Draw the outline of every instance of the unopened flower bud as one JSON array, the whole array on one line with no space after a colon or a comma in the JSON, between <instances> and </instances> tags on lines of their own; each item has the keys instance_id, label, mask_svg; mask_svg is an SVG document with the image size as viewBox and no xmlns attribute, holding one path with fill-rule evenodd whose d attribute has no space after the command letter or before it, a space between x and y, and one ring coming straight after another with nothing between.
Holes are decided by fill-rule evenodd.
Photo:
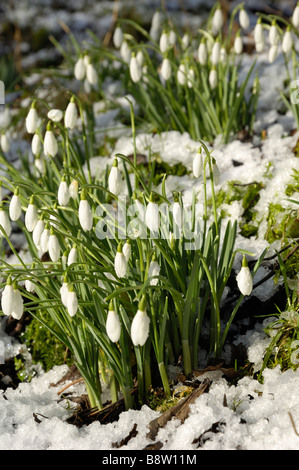
<instances>
[{"instance_id":1,"label":"unopened flower bud","mask_svg":"<svg viewBox=\"0 0 299 470\"><path fill-rule=\"evenodd\" d=\"M84 191L82 191L81 198L79 205L78 216L79 214L79 220L82 228L86 231L90 231L92 228L93 222L93 218L91 208L88 201L87 202L86 196Z\"/></svg>"},{"instance_id":2,"label":"unopened flower bud","mask_svg":"<svg viewBox=\"0 0 299 470\"><path fill-rule=\"evenodd\" d=\"M115 270L116 273L119 278L123 278L126 274L127 268L127 263L126 258L123 252L122 253L122 248L121 244L119 244L115 258L114 264Z\"/></svg>"},{"instance_id":3,"label":"unopened flower bud","mask_svg":"<svg viewBox=\"0 0 299 470\"><path fill-rule=\"evenodd\" d=\"M114 309L113 304L114 303L110 302L106 323L106 331L108 336L111 341L115 343L119 340L121 332L121 326L119 318L115 310Z\"/></svg>"},{"instance_id":4,"label":"unopened flower bud","mask_svg":"<svg viewBox=\"0 0 299 470\"><path fill-rule=\"evenodd\" d=\"M48 119L49 119L54 122L59 122L61 121L63 116L63 112L59 109L51 109L47 114Z\"/></svg>"},{"instance_id":5,"label":"unopened flower bud","mask_svg":"<svg viewBox=\"0 0 299 470\"><path fill-rule=\"evenodd\" d=\"M35 102L33 102L31 107L28 113L25 121L26 127L28 133L33 134L36 132L38 125L38 116L37 111L35 106Z\"/></svg>"},{"instance_id":6,"label":"unopened flower bud","mask_svg":"<svg viewBox=\"0 0 299 470\"><path fill-rule=\"evenodd\" d=\"M252 277L248 265L245 255L243 257L242 266L240 271L236 277L237 284L240 291L243 295L250 295L252 291L253 285Z\"/></svg>"},{"instance_id":7,"label":"unopened flower bud","mask_svg":"<svg viewBox=\"0 0 299 470\"><path fill-rule=\"evenodd\" d=\"M0 208L0 224L1 226L4 230L8 238L11 234L12 228L11 229L11 224L8 213L1 207ZM1 229L0 234L0 238L4 236L4 235Z\"/></svg>"},{"instance_id":8,"label":"unopened flower bud","mask_svg":"<svg viewBox=\"0 0 299 470\"><path fill-rule=\"evenodd\" d=\"M28 232L33 232L38 220L38 212L36 207L33 201L33 198L31 198L28 205L25 216L25 225Z\"/></svg>"},{"instance_id":9,"label":"unopened flower bud","mask_svg":"<svg viewBox=\"0 0 299 470\"><path fill-rule=\"evenodd\" d=\"M51 129L49 124L48 124L44 139L44 151L45 155L51 157L55 157L58 151L58 146L57 141L52 130Z\"/></svg>"},{"instance_id":10,"label":"unopened flower bud","mask_svg":"<svg viewBox=\"0 0 299 470\"><path fill-rule=\"evenodd\" d=\"M118 161L116 157L113 162L113 166L112 167L109 175L108 182L109 191L113 194L117 196L120 192L122 187L122 175L118 167Z\"/></svg>"},{"instance_id":11,"label":"unopened flower bud","mask_svg":"<svg viewBox=\"0 0 299 470\"><path fill-rule=\"evenodd\" d=\"M64 119L64 124L66 128L72 129L76 126L77 122L78 116L76 105L74 101L74 97L72 97L66 109Z\"/></svg>"},{"instance_id":12,"label":"unopened flower bud","mask_svg":"<svg viewBox=\"0 0 299 470\"><path fill-rule=\"evenodd\" d=\"M21 206L21 201L19 195L18 188L17 188L10 202L9 209L9 215L11 220L14 221L18 220L20 217L22 209Z\"/></svg>"},{"instance_id":13,"label":"unopened flower bud","mask_svg":"<svg viewBox=\"0 0 299 470\"><path fill-rule=\"evenodd\" d=\"M75 62L74 71L74 75L77 80L82 81L85 77L86 71L86 67L85 62L83 56L80 56L76 63Z\"/></svg>"},{"instance_id":14,"label":"unopened flower bud","mask_svg":"<svg viewBox=\"0 0 299 470\"><path fill-rule=\"evenodd\" d=\"M146 313L145 304L144 300L142 300L139 305L137 312L134 317L131 326L131 336L134 346L143 346L148 338L149 332L150 320Z\"/></svg>"}]
</instances>

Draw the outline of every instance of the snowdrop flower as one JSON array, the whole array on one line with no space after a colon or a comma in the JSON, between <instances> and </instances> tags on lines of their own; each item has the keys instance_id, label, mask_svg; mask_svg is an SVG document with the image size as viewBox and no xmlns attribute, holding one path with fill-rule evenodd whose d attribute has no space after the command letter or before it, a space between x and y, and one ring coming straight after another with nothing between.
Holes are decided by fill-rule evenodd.
<instances>
[{"instance_id":1,"label":"snowdrop flower","mask_svg":"<svg viewBox=\"0 0 299 470\"><path fill-rule=\"evenodd\" d=\"M193 160L193 174L195 177L196 178L200 178L203 168L203 162L201 150L201 146L199 149Z\"/></svg>"},{"instance_id":2,"label":"snowdrop flower","mask_svg":"<svg viewBox=\"0 0 299 470\"><path fill-rule=\"evenodd\" d=\"M108 336L111 341L115 343L119 340L121 332L121 326L119 318L113 307L113 302L111 301L109 305L109 308L106 321L106 331Z\"/></svg>"},{"instance_id":3,"label":"snowdrop flower","mask_svg":"<svg viewBox=\"0 0 299 470\"><path fill-rule=\"evenodd\" d=\"M0 142L1 148L4 153L7 153L10 149L10 142L7 134L5 133L4 132L1 136L1 138Z\"/></svg>"},{"instance_id":4,"label":"snowdrop flower","mask_svg":"<svg viewBox=\"0 0 299 470\"><path fill-rule=\"evenodd\" d=\"M118 196L121 190L122 186L122 175L118 167L118 161L116 157L113 162L113 165L110 172L108 180L108 187L110 192L115 195Z\"/></svg>"},{"instance_id":5,"label":"snowdrop flower","mask_svg":"<svg viewBox=\"0 0 299 470\"><path fill-rule=\"evenodd\" d=\"M154 202L153 197L151 194L150 199L150 200L146 208L145 218L146 224L148 228L151 232L157 232L159 231L160 221L160 217L158 204Z\"/></svg>"},{"instance_id":6,"label":"snowdrop flower","mask_svg":"<svg viewBox=\"0 0 299 470\"><path fill-rule=\"evenodd\" d=\"M92 86L97 84L98 80L98 76L96 70L94 66L90 61L87 65L86 70L86 79L89 84L92 85Z\"/></svg>"},{"instance_id":7,"label":"snowdrop flower","mask_svg":"<svg viewBox=\"0 0 299 470\"><path fill-rule=\"evenodd\" d=\"M243 49L243 42L241 37L240 34L237 34L234 43L234 50L237 55L240 55L242 53Z\"/></svg>"},{"instance_id":8,"label":"snowdrop flower","mask_svg":"<svg viewBox=\"0 0 299 470\"><path fill-rule=\"evenodd\" d=\"M182 38L182 46L184 50L186 50L190 44L191 40L190 42L190 37L188 33L185 33Z\"/></svg>"},{"instance_id":9,"label":"snowdrop flower","mask_svg":"<svg viewBox=\"0 0 299 470\"><path fill-rule=\"evenodd\" d=\"M71 285L67 294L66 302L67 310L70 316L72 317L77 313L78 307L78 301L76 293Z\"/></svg>"},{"instance_id":10,"label":"snowdrop flower","mask_svg":"<svg viewBox=\"0 0 299 470\"><path fill-rule=\"evenodd\" d=\"M255 27L254 32L254 37L255 45L257 52L261 52L264 50L265 46L265 40L263 26L261 22L261 19L259 18Z\"/></svg>"},{"instance_id":11,"label":"snowdrop flower","mask_svg":"<svg viewBox=\"0 0 299 470\"><path fill-rule=\"evenodd\" d=\"M16 284L12 285L11 280L9 279L3 291L2 296L2 309L4 314L8 316L12 316L15 320L20 320L23 314L23 300L20 292Z\"/></svg>"},{"instance_id":12,"label":"snowdrop flower","mask_svg":"<svg viewBox=\"0 0 299 470\"><path fill-rule=\"evenodd\" d=\"M69 292L69 285L66 279L65 279L60 289L60 296L62 303L66 308L67 306L67 299Z\"/></svg>"},{"instance_id":13,"label":"snowdrop flower","mask_svg":"<svg viewBox=\"0 0 299 470\"><path fill-rule=\"evenodd\" d=\"M299 27L299 2L298 2L293 12L291 20L294 27L297 28Z\"/></svg>"},{"instance_id":14,"label":"snowdrop flower","mask_svg":"<svg viewBox=\"0 0 299 470\"><path fill-rule=\"evenodd\" d=\"M77 122L78 116L77 110L74 97L72 97L66 109L64 119L64 124L66 128L72 129L76 126Z\"/></svg>"},{"instance_id":15,"label":"snowdrop flower","mask_svg":"<svg viewBox=\"0 0 299 470\"><path fill-rule=\"evenodd\" d=\"M55 157L58 151L58 146L57 141L52 130L50 126L50 121L47 126L47 128L44 139L44 151L45 155L51 157Z\"/></svg>"},{"instance_id":16,"label":"snowdrop flower","mask_svg":"<svg viewBox=\"0 0 299 470\"><path fill-rule=\"evenodd\" d=\"M41 152L42 148L42 143L40 138L38 134L36 133L35 133L32 139L31 145L31 149L34 156L39 156Z\"/></svg>"},{"instance_id":17,"label":"snowdrop flower","mask_svg":"<svg viewBox=\"0 0 299 470\"><path fill-rule=\"evenodd\" d=\"M270 26L269 35L269 41L271 46L275 46L278 45L279 39L279 33L278 28L276 24L275 19Z\"/></svg>"},{"instance_id":18,"label":"snowdrop flower","mask_svg":"<svg viewBox=\"0 0 299 470\"><path fill-rule=\"evenodd\" d=\"M1 207L0 208L0 225L4 230L8 238L11 234L11 230L12 231L11 225L8 213ZM0 232L0 237L2 237L4 236L2 230Z\"/></svg>"},{"instance_id":19,"label":"snowdrop flower","mask_svg":"<svg viewBox=\"0 0 299 470\"><path fill-rule=\"evenodd\" d=\"M67 265L70 266L72 264L77 262L77 257L78 255L77 250L77 246L75 245L74 244L70 251L67 260Z\"/></svg>"},{"instance_id":20,"label":"snowdrop flower","mask_svg":"<svg viewBox=\"0 0 299 470\"><path fill-rule=\"evenodd\" d=\"M126 274L127 268L127 263L126 258L123 252L122 253L122 248L121 243L120 243L117 249L117 253L116 254L114 263L115 271L117 275L119 278L123 278Z\"/></svg>"},{"instance_id":21,"label":"snowdrop flower","mask_svg":"<svg viewBox=\"0 0 299 470\"><path fill-rule=\"evenodd\" d=\"M169 59L168 58L164 58L161 65L161 69L160 71L162 78L166 81L168 81L171 77L171 63Z\"/></svg>"},{"instance_id":22,"label":"snowdrop flower","mask_svg":"<svg viewBox=\"0 0 299 470\"><path fill-rule=\"evenodd\" d=\"M293 46L293 41L292 34L289 28L288 27L284 34L282 42L282 49L285 54L287 54L292 50Z\"/></svg>"},{"instance_id":23,"label":"snowdrop flower","mask_svg":"<svg viewBox=\"0 0 299 470\"><path fill-rule=\"evenodd\" d=\"M220 54L220 61L223 65L226 61L227 57L227 53L225 47L221 47Z\"/></svg>"},{"instance_id":24,"label":"snowdrop flower","mask_svg":"<svg viewBox=\"0 0 299 470\"><path fill-rule=\"evenodd\" d=\"M31 280L27 279L26 278L24 285L27 292L31 293L35 292L35 285Z\"/></svg>"},{"instance_id":25,"label":"snowdrop flower","mask_svg":"<svg viewBox=\"0 0 299 470\"><path fill-rule=\"evenodd\" d=\"M209 75L209 83L212 90L216 88L218 83L218 75L216 69L213 67L210 72Z\"/></svg>"},{"instance_id":26,"label":"snowdrop flower","mask_svg":"<svg viewBox=\"0 0 299 470\"><path fill-rule=\"evenodd\" d=\"M220 43L219 41L215 41L212 48L211 55L211 62L213 65L217 65L219 63L220 57L220 47L221 49Z\"/></svg>"},{"instance_id":27,"label":"snowdrop flower","mask_svg":"<svg viewBox=\"0 0 299 470\"><path fill-rule=\"evenodd\" d=\"M59 185L58 192L58 202L60 206L67 206L68 203L70 198L69 187L64 178L60 183Z\"/></svg>"},{"instance_id":28,"label":"snowdrop flower","mask_svg":"<svg viewBox=\"0 0 299 470\"><path fill-rule=\"evenodd\" d=\"M249 28L250 24L250 19L248 14L244 8L242 7L239 13L239 22L242 29L246 30Z\"/></svg>"},{"instance_id":29,"label":"snowdrop flower","mask_svg":"<svg viewBox=\"0 0 299 470\"><path fill-rule=\"evenodd\" d=\"M139 50L136 55L136 59L141 68L142 68L144 60L144 56L142 50Z\"/></svg>"},{"instance_id":30,"label":"snowdrop flower","mask_svg":"<svg viewBox=\"0 0 299 470\"><path fill-rule=\"evenodd\" d=\"M45 228L45 224L43 220L44 219L39 219L36 224L34 229L32 233L32 238L34 243L38 250L40 248L41 238L41 236Z\"/></svg>"},{"instance_id":31,"label":"snowdrop flower","mask_svg":"<svg viewBox=\"0 0 299 470\"><path fill-rule=\"evenodd\" d=\"M60 122L63 116L63 112L59 109L53 109L48 112L47 116L51 121L56 122Z\"/></svg>"},{"instance_id":32,"label":"snowdrop flower","mask_svg":"<svg viewBox=\"0 0 299 470\"><path fill-rule=\"evenodd\" d=\"M268 57L269 62L272 63L274 62L277 57L278 53L278 45L272 45L269 50Z\"/></svg>"},{"instance_id":33,"label":"snowdrop flower","mask_svg":"<svg viewBox=\"0 0 299 470\"><path fill-rule=\"evenodd\" d=\"M36 132L38 125L38 116L37 111L35 106L35 102L33 102L25 120L26 128L26 129L29 134L33 134Z\"/></svg>"},{"instance_id":34,"label":"snowdrop flower","mask_svg":"<svg viewBox=\"0 0 299 470\"><path fill-rule=\"evenodd\" d=\"M69 192L70 196L72 199L76 199L78 195L78 193L79 185L77 180L72 180L69 186Z\"/></svg>"},{"instance_id":35,"label":"snowdrop flower","mask_svg":"<svg viewBox=\"0 0 299 470\"><path fill-rule=\"evenodd\" d=\"M177 39L175 31L171 30L169 32L169 44L170 46L174 46L176 42L176 38Z\"/></svg>"},{"instance_id":36,"label":"snowdrop flower","mask_svg":"<svg viewBox=\"0 0 299 470\"><path fill-rule=\"evenodd\" d=\"M31 197L26 211L25 218L25 225L28 232L33 232L38 220L38 212L33 200L33 197Z\"/></svg>"},{"instance_id":37,"label":"snowdrop flower","mask_svg":"<svg viewBox=\"0 0 299 470\"><path fill-rule=\"evenodd\" d=\"M159 45L160 50L162 54L164 54L170 46L169 34L167 31L163 31L160 38Z\"/></svg>"},{"instance_id":38,"label":"snowdrop flower","mask_svg":"<svg viewBox=\"0 0 299 470\"><path fill-rule=\"evenodd\" d=\"M118 49L120 48L123 41L123 32L120 26L117 26L115 29L113 36L113 43L116 49Z\"/></svg>"},{"instance_id":39,"label":"snowdrop flower","mask_svg":"<svg viewBox=\"0 0 299 470\"><path fill-rule=\"evenodd\" d=\"M81 81L85 78L86 70L86 65L84 59L85 58L81 55L75 64L74 69L74 74L75 78L79 81Z\"/></svg>"},{"instance_id":40,"label":"snowdrop flower","mask_svg":"<svg viewBox=\"0 0 299 470\"><path fill-rule=\"evenodd\" d=\"M192 88L194 83L195 73L193 68L191 68L188 70L187 77L187 84L188 88Z\"/></svg>"},{"instance_id":41,"label":"snowdrop flower","mask_svg":"<svg viewBox=\"0 0 299 470\"><path fill-rule=\"evenodd\" d=\"M120 51L121 59L122 57L123 61L129 64L130 63L131 55L131 51L127 41L125 40L124 40L121 46Z\"/></svg>"},{"instance_id":42,"label":"snowdrop flower","mask_svg":"<svg viewBox=\"0 0 299 470\"><path fill-rule=\"evenodd\" d=\"M142 75L142 67L138 61L138 60L135 54L133 53L132 53L129 66L130 74L131 78L134 83L138 83L141 79Z\"/></svg>"},{"instance_id":43,"label":"snowdrop flower","mask_svg":"<svg viewBox=\"0 0 299 470\"><path fill-rule=\"evenodd\" d=\"M160 272L160 268L161 269L159 264L156 260L152 260L149 267L148 272L148 278L155 277L153 276L158 276ZM150 285L154 286L158 284L158 278L154 278L150 280Z\"/></svg>"},{"instance_id":44,"label":"snowdrop flower","mask_svg":"<svg viewBox=\"0 0 299 470\"><path fill-rule=\"evenodd\" d=\"M11 220L14 221L18 220L20 217L22 209L21 206L21 201L19 195L19 190L17 187L16 190L15 189L14 194L10 202L9 209L9 215Z\"/></svg>"},{"instance_id":45,"label":"snowdrop flower","mask_svg":"<svg viewBox=\"0 0 299 470\"><path fill-rule=\"evenodd\" d=\"M60 256L60 254L61 248L57 237L54 232L53 227L51 227L50 232L50 234L48 244L48 249L49 255L51 259L53 262L57 262Z\"/></svg>"},{"instance_id":46,"label":"snowdrop flower","mask_svg":"<svg viewBox=\"0 0 299 470\"><path fill-rule=\"evenodd\" d=\"M219 184L220 180L220 172L215 159L213 159L212 172L213 170L213 181L216 186Z\"/></svg>"},{"instance_id":47,"label":"snowdrop flower","mask_svg":"<svg viewBox=\"0 0 299 470\"><path fill-rule=\"evenodd\" d=\"M78 213L79 219L80 224L84 231L90 231L92 228L93 222L93 218L91 208L86 198L86 194L84 190L83 190L81 194L81 200L80 200Z\"/></svg>"},{"instance_id":48,"label":"snowdrop flower","mask_svg":"<svg viewBox=\"0 0 299 470\"><path fill-rule=\"evenodd\" d=\"M131 336L134 346L143 346L148 338L149 332L150 320L146 313L145 306L145 298L139 304L138 310L133 319L131 326Z\"/></svg>"},{"instance_id":49,"label":"snowdrop flower","mask_svg":"<svg viewBox=\"0 0 299 470\"><path fill-rule=\"evenodd\" d=\"M50 233L49 224L47 223L44 228L44 229L41 234L40 239L40 249L42 253L46 253L48 251L48 247L49 243Z\"/></svg>"},{"instance_id":50,"label":"snowdrop flower","mask_svg":"<svg viewBox=\"0 0 299 470\"><path fill-rule=\"evenodd\" d=\"M179 67L177 73L177 77L178 83L182 86L184 86L186 83L186 68L185 64L181 63Z\"/></svg>"},{"instance_id":51,"label":"snowdrop flower","mask_svg":"<svg viewBox=\"0 0 299 470\"><path fill-rule=\"evenodd\" d=\"M251 273L249 269L246 257L243 254L243 257L242 266L240 271L236 277L237 284L240 291L243 295L250 295L252 291L253 285L253 283Z\"/></svg>"},{"instance_id":52,"label":"snowdrop flower","mask_svg":"<svg viewBox=\"0 0 299 470\"><path fill-rule=\"evenodd\" d=\"M198 58L199 62L201 65L205 65L207 63L208 55L207 47L205 42L203 41L201 41L198 48Z\"/></svg>"},{"instance_id":53,"label":"snowdrop flower","mask_svg":"<svg viewBox=\"0 0 299 470\"><path fill-rule=\"evenodd\" d=\"M214 13L212 20L212 34L215 36L219 33L223 25L223 15L220 7L217 7Z\"/></svg>"},{"instance_id":54,"label":"snowdrop flower","mask_svg":"<svg viewBox=\"0 0 299 470\"><path fill-rule=\"evenodd\" d=\"M177 201L175 201L172 208L173 217L174 221L178 227L180 227L182 226L183 214L183 210L179 202Z\"/></svg>"},{"instance_id":55,"label":"snowdrop flower","mask_svg":"<svg viewBox=\"0 0 299 470\"><path fill-rule=\"evenodd\" d=\"M129 262L131 255L131 253L132 249L130 240L127 240L122 249L122 251L125 256L127 263Z\"/></svg>"}]
</instances>

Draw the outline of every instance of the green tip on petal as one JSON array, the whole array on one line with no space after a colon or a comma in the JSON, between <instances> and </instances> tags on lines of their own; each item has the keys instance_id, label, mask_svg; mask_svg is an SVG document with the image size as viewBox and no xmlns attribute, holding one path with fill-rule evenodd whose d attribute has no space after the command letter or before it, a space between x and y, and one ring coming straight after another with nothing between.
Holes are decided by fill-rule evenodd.
<instances>
[{"instance_id":1,"label":"green tip on petal","mask_svg":"<svg viewBox=\"0 0 299 470\"><path fill-rule=\"evenodd\" d=\"M12 280L10 274L7 279L6 285L12 285Z\"/></svg>"},{"instance_id":2,"label":"green tip on petal","mask_svg":"<svg viewBox=\"0 0 299 470\"><path fill-rule=\"evenodd\" d=\"M117 250L118 253L122 253L122 245L121 241L118 245Z\"/></svg>"},{"instance_id":3,"label":"green tip on petal","mask_svg":"<svg viewBox=\"0 0 299 470\"><path fill-rule=\"evenodd\" d=\"M116 157L113 162L113 167L118 167L118 161Z\"/></svg>"},{"instance_id":4,"label":"green tip on petal","mask_svg":"<svg viewBox=\"0 0 299 470\"><path fill-rule=\"evenodd\" d=\"M86 193L85 189L82 189L80 197L81 200L86 200L87 198L86 197Z\"/></svg>"},{"instance_id":5,"label":"green tip on petal","mask_svg":"<svg viewBox=\"0 0 299 470\"><path fill-rule=\"evenodd\" d=\"M49 121L47 125L47 126L46 130L49 131L51 130L51 122Z\"/></svg>"},{"instance_id":6,"label":"green tip on petal","mask_svg":"<svg viewBox=\"0 0 299 470\"><path fill-rule=\"evenodd\" d=\"M245 255L243 255L242 266L243 267L248 267L248 264L247 259Z\"/></svg>"},{"instance_id":7,"label":"green tip on petal","mask_svg":"<svg viewBox=\"0 0 299 470\"><path fill-rule=\"evenodd\" d=\"M109 311L113 311L114 309L113 300L110 300L109 305Z\"/></svg>"}]
</instances>

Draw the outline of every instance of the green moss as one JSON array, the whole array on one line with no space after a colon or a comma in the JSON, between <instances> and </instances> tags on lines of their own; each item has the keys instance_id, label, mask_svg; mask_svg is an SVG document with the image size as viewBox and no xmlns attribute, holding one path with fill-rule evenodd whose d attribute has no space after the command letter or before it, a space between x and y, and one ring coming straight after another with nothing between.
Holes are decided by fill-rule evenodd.
<instances>
[{"instance_id":1,"label":"green moss","mask_svg":"<svg viewBox=\"0 0 299 470\"><path fill-rule=\"evenodd\" d=\"M31 355L31 360L34 365L40 363L43 368L47 373L55 365L61 365L66 363L70 366L73 362L73 358L67 352L64 344L46 327L38 320L41 319L46 322L48 326L55 329L55 325L51 318L47 312L43 313L37 313L37 318L33 318L20 337L21 342L27 346L28 351ZM18 359L17 368L21 379L26 367L26 357Z\"/></svg>"}]
</instances>

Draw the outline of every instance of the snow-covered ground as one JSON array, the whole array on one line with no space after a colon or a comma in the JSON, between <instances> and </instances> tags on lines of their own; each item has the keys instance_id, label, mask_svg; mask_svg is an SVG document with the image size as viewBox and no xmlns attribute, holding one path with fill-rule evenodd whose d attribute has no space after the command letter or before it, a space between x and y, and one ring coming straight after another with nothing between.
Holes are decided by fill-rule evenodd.
<instances>
[{"instance_id":1,"label":"snow-covered ground","mask_svg":"<svg viewBox=\"0 0 299 470\"><path fill-rule=\"evenodd\" d=\"M211 379L211 385L208 393L204 393L191 405L189 415L183 423L175 419L169 421L158 433L154 442L162 443L162 450L196 451L201 450L253 450L295 450L299 449L299 407L299 370L282 372L277 368L272 370L266 368L263 373L264 380L263 385L251 377L244 377L235 385L230 385L220 371L209 372L198 378L201 382L206 376ZM66 419L72 414L74 405L57 395L63 385L55 385L66 374L67 366L57 366L47 373L40 370L30 383L21 383L17 389L9 388L0 392L0 450L39 450L78 450L83 449L116 451L115 444L128 437L136 424L134 437L129 438L121 450L141 450L153 443L147 436L149 423L160 414L146 406L139 410L132 410L121 413L118 421L104 425L97 422L80 427L67 423ZM258 58L260 72L261 88L258 114L255 126L256 136L251 144L235 140L225 146L216 141L213 154L220 170L220 187L228 181L237 180L247 184L256 180L264 183L257 206L259 226L258 237L249 239L238 236L237 246L252 251L258 256L266 245L264 238L266 228L265 219L269 202L279 202L284 208L298 208L282 196L286 185L292 182L292 169L299 170L299 160L293 152L299 133L289 134L296 126L292 114L280 115L277 111L279 95L285 76L282 55L278 56L274 64L268 64L266 52ZM190 169L193 156L199 146L187 135L171 132L156 136L141 134L137 140L137 151L146 155L149 148L160 153L162 159L172 164L182 162ZM244 335L235 338L235 344L242 343L247 350L248 357L256 369L260 368L262 355L271 340L264 332L263 324L259 323ZM179 177L168 176L166 186L168 191L181 188L186 204L190 201L193 187L188 176ZM2 327L0 331L0 359L12 357L18 353L21 346L4 332ZM132 153L132 140L122 135L117 142L112 154L119 152L126 154ZM271 295L275 288L272 279L252 294L264 299ZM227 208L232 218L240 219L242 206L236 202ZM98 172L107 160L94 158L91 169ZM84 392L84 386L78 383L67 390L77 396ZM262 130L267 130L267 137L261 141L260 136ZM266 173L271 163L271 178ZM200 182L194 188L200 193ZM256 313L248 311L248 318ZM239 166L234 166L233 160L239 162ZM273 315L277 311L273 305Z\"/></svg>"}]
</instances>

